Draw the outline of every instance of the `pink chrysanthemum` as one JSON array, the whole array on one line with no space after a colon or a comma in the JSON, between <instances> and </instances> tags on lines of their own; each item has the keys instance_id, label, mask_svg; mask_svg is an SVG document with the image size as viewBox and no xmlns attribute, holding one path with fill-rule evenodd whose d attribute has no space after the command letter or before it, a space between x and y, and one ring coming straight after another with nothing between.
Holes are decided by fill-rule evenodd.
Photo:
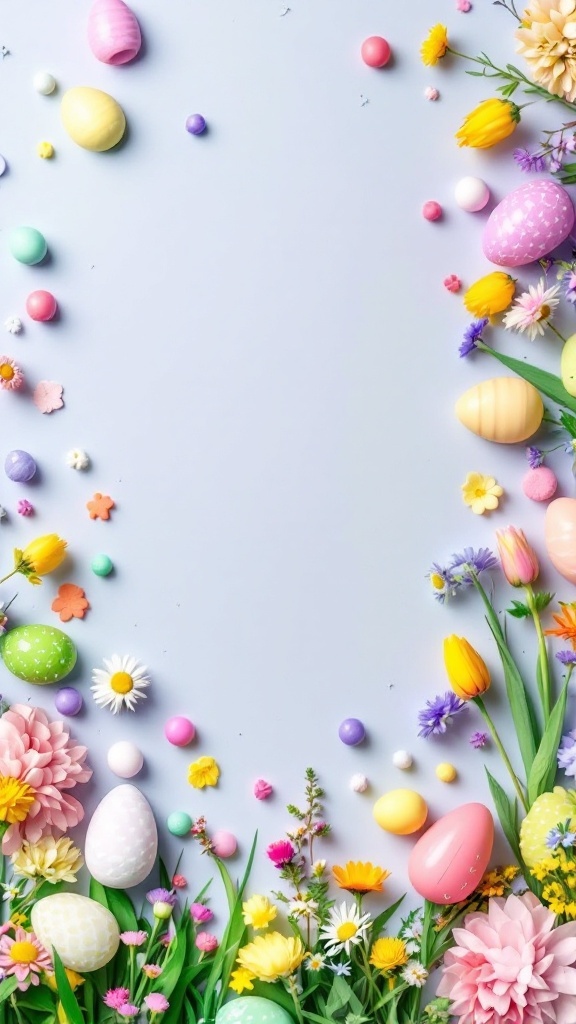
<instances>
[{"instance_id":1,"label":"pink chrysanthemum","mask_svg":"<svg viewBox=\"0 0 576 1024\"><path fill-rule=\"evenodd\" d=\"M555 928L555 915L540 903L531 892L520 896L512 895L505 899L490 899L487 913L472 913L464 919L465 928L454 928L455 946L445 954L443 974L436 994L451 999L450 1013L462 1024L567 1024L576 1020L576 921Z\"/></svg>"},{"instance_id":2,"label":"pink chrysanthemum","mask_svg":"<svg viewBox=\"0 0 576 1024\"><path fill-rule=\"evenodd\" d=\"M139 947L145 943L148 937L146 931L140 930L142 931L127 931L120 934L120 938L124 945L134 947Z\"/></svg>"},{"instance_id":3,"label":"pink chrysanthemum","mask_svg":"<svg viewBox=\"0 0 576 1024\"><path fill-rule=\"evenodd\" d=\"M33 843L45 835L59 836L82 820L84 813L81 804L65 792L90 779L92 771L84 765L87 752L86 747L73 744L64 723L60 721L50 722L44 711L38 708L15 704L0 718L0 778L14 778L26 783L35 796L25 820L10 825L3 838L2 852L9 855L19 849L24 838Z\"/></svg>"},{"instance_id":4,"label":"pink chrysanthemum","mask_svg":"<svg viewBox=\"0 0 576 1024\"><path fill-rule=\"evenodd\" d=\"M528 291L521 294L516 300L513 306L506 314L503 319L504 326L508 329L516 330L520 333L525 332L532 342L539 335L543 336L545 332L545 327L551 318L560 300L555 297L559 291L558 285L549 288L545 288L546 281L542 278L536 286L530 286Z\"/></svg>"},{"instance_id":5,"label":"pink chrysanthemum","mask_svg":"<svg viewBox=\"0 0 576 1024\"><path fill-rule=\"evenodd\" d=\"M296 853L295 849L288 840L279 840L269 844L266 850L267 855L276 867L281 868L291 862Z\"/></svg>"},{"instance_id":6,"label":"pink chrysanthemum","mask_svg":"<svg viewBox=\"0 0 576 1024\"><path fill-rule=\"evenodd\" d=\"M127 1018L133 1018L137 1017L140 1013L140 1008L133 1004L128 1003L124 1003L118 1007L117 1011L120 1016Z\"/></svg>"},{"instance_id":7,"label":"pink chrysanthemum","mask_svg":"<svg viewBox=\"0 0 576 1024\"><path fill-rule=\"evenodd\" d=\"M130 996L129 989L125 988L117 988L108 990L103 998L104 1004L110 1008L118 1010L122 1005L126 1004Z\"/></svg>"},{"instance_id":8,"label":"pink chrysanthemum","mask_svg":"<svg viewBox=\"0 0 576 1024\"><path fill-rule=\"evenodd\" d=\"M26 991L30 985L37 986L39 982L39 976L42 971L54 971L50 957L33 932L27 932L21 927L16 927L14 938L5 933L0 939L0 967L6 976L14 975L18 982L17 988L21 991Z\"/></svg>"},{"instance_id":9,"label":"pink chrysanthemum","mask_svg":"<svg viewBox=\"0 0 576 1024\"><path fill-rule=\"evenodd\" d=\"M2 355L0 358L0 388L10 390L17 390L24 384L24 375L22 371L10 357Z\"/></svg>"},{"instance_id":10,"label":"pink chrysanthemum","mask_svg":"<svg viewBox=\"0 0 576 1024\"><path fill-rule=\"evenodd\" d=\"M169 1007L169 1002L163 994L159 993L150 993L144 1000L149 1010L155 1013L161 1013L166 1011Z\"/></svg>"}]
</instances>

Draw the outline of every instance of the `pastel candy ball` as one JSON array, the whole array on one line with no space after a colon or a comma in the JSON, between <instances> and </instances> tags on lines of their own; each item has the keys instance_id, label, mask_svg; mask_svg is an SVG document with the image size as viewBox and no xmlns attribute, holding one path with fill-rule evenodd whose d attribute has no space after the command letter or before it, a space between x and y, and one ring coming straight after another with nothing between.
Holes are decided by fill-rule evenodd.
<instances>
[{"instance_id":1,"label":"pastel candy ball","mask_svg":"<svg viewBox=\"0 0 576 1024\"><path fill-rule=\"evenodd\" d=\"M172 812L167 819L167 827L170 833L173 835L181 837L187 835L191 830L193 823L191 816L184 812Z\"/></svg>"},{"instance_id":2,"label":"pastel candy ball","mask_svg":"<svg viewBox=\"0 0 576 1024\"><path fill-rule=\"evenodd\" d=\"M33 931L46 950L56 949L60 956L64 967L82 973L94 971L104 966L114 957L120 943L118 923L110 911L94 900L76 893L58 893L41 898L33 907L31 917Z\"/></svg>"},{"instance_id":3,"label":"pastel candy ball","mask_svg":"<svg viewBox=\"0 0 576 1024\"><path fill-rule=\"evenodd\" d=\"M532 500L540 502L550 499L556 491L558 483L557 479L553 471L548 467L544 466L540 466L528 470L522 481L522 488L525 495Z\"/></svg>"},{"instance_id":4,"label":"pastel candy ball","mask_svg":"<svg viewBox=\"0 0 576 1024\"><path fill-rule=\"evenodd\" d=\"M355 718L348 718L341 723L338 733L340 740L346 745L355 746L361 743L365 738L366 733L365 728L362 722Z\"/></svg>"},{"instance_id":5,"label":"pastel candy ball","mask_svg":"<svg viewBox=\"0 0 576 1024\"><path fill-rule=\"evenodd\" d=\"M373 817L380 827L386 831L398 835L407 835L417 831L424 825L428 812L427 805L422 796L413 790L405 789L396 789L385 794L375 803L373 810Z\"/></svg>"},{"instance_id":6,"label":"pastel candy ball","mask_svg":"<svg viewBox=\"0 0 576 1024\"><path fill-rule=\"evenodd\" d=\"M380 36L372 36L364 40L361 49L361 56L365 64L373 68L381 68L387 64L391 55L391 49L387 40Z\"/></svg>"},{"instance_id":7,"label":"pastel candy ball","mask_svg":"<svg viewBox=\"0 0 576 1024\"><path fill-rule=\"evenodd\" d=\"M165 735L169 742L177 746L186 746L195 738L195 726L188 718L181 716L176 716L169 719L166 723L164 729Z\"/></svg>"},{"instance_id":8,"label":"pastel candy ball","mask_svg":"<svg viewBox=\"0 0 576 1024\"><path fill-rule=\"evenodd\" d=\"M490 198L490 190L484 181L477 177L471 176L467 176L459 180L455 188L455 201L460 208L468 212L476 212L482 210L486 205Z\"/></svg>"},{"instance_id":9,"label":"pastel candy ball","mask_svg":"<svg viewBox=\"0 0 576 1024\"><path fill-rule=\"evenodd\" d=\"M47 243L43 235L36 229L32 227L23 226L17 228L12 231L9 237L9 246L11 254L18 262L28 265L34 265L41 262L46 255L48 250Z\"/></svg>"},{"instance_id":10,"label":"pastel candy ball","mask_svg":"<svg viewBox=\"0 0 576 1024\"><path fill-rule=\"evenodd\" d=\"M237 849L237 842L236 838L231 832L220 830L214 833L212 838L214 854L223 859L233 856Z\"/></svg>"},{"instance_id":11,"label":"pastel candy ball","mask_svg":"<svg viewBox=\"0 0 576 1024\"><path fill-rule=\"evenodd\" d=\"M441 781L445 783L451 783L456 780L457 776L456 768L451 763L440 763L435 770L436 777Z\"/></svg>"},{"instance_id":12,"label":"pastel candy ball","mask_svg":"<svg viewBox=\"0 0 576 1024\"><path fill-rule=\"evenodd\" d=\"M107 757L107 764L111 771L120 778L132 778L140 772L144 763L144 757L140 749L132 741L118 741L111 746L108 750Z\"/></svg>"},{"instance_id":13,"label":"pastel candy ball","mask_svg":"<svg viewBox=\"0 0 576 1024\"><path fill-rule=\"evenodd\" d=\"M27 682L41 685L59 682L68 675L76 663L77 653L72 640L62 631L54 627L37 624L19 626L9 630L0 639L0 654L7 669L14 675Z\"/></svg>"},{"instance_id":14,"label":"pastel candy ball","mask_svg":"<svg viewBox=\"0 0 576 1024\"><path fill-rule=\"evenodd\" d=\"M571 198L564 188L552 180L531 180L517 187L504 198L492 212L484 228L482 247L486 258L496 265L511 268L531 263L548 254L564 241L573 228L575 213Z\"/></svg>"},{"instance_id":15,"label":"pastel candy ball","mask_svg":"<svg viewBox=\"0 0 576 1024\"><path fill-rule=\"evenodd\" d=\"M398 750L393 755L392 761L395 767L401 770L409 770L413 764L413 760L412 756L408 751L402 750Z\"/></svg>"},{"instance_id":16,"label":"pastel candy ball","mask_svg":"<svg viewBox=\"0 0 576 1024\"><path fill-rule=\"evenodd\" d=\"M186 121L186 129L190 134L199 135L205 131L207 126L205 118L200 114L196 113L189 116Z\"/></svg>"},{"instance_id":17,"label":"pastel candy ball","mask_svg":"<svg viewBox=\"0 0 576 1024\"><path fill-rule=\"evenodd\" d=\"M268 999L257 996L240 996L222 1005L216 1015L215 1024L293 1024L293 1018L284 1008Z\"/></svg>"},{"instance_id":18,"label":"pastel candy ball","mask_svg":"<svg viewBox=\"0 0 576 1024\"><path fill-rule=\"evenodd\" d=\"M25 483L30 481L34 476L37 470L36 462L28 452L21 450L13 450L6 455L5 466L5 471L7 476L12 480L19 483Z\"/></svg>"},{"instance_id":19,"label":"pastel candy ball","mask_svg":"<svg viewBox=\"0 0 576 1024\"><path fill-rule=\"evenodd\" d=\"M38 290L29 294L26 303L26 311L32 320L40 322L50 321L55 316L58 307L57 302L53 294L44 290Z\"/></svg>"},{"instance_id":20,"label":"pastel candy ball","mask_svg":"<svg viewBox=\"0 0 576 1024\"><path fill-rule=\"evenodd\" d=\"M83 698L79 691L73 687L62 687L57 692L54 703L55 707L59 714L69 717L77 715L83 707Z\"/></svg>"},{"instance_id":21,"label":"pastel candy ball","mask_svg":"<svg viewBox=\"0 0 576 1024\"><path fill-rule=\"evenodd\" d=\"M114 568L112 560L105 554L99 554L94 556L91 562L91 568L94 574L101 577L108 576Z\"/></svg>"},{"instance_id":22,"label":"pastel candy ball","mask_svg":"<svg viewBox=\"0 0 576 1024\"><path fill-rule=\"evenodd\" d=\"M43 71L40 71L35 74L32 81L33 87L36 92L42 95L47 96L53 93L56 88L56 80L51 74Z\"/></svg>"},{"instance_id":23,"label":"pastel candy ball","mask_svg":"<svg viewBox=\"0 0 576 1024\"><path fill-rule=\"evenodd\" d=\"M422 208L422 214L425 219L432 222L441 218L443 212L442 207L437 201L429 201L425 202Z\"/></svg>"}]
</instances>

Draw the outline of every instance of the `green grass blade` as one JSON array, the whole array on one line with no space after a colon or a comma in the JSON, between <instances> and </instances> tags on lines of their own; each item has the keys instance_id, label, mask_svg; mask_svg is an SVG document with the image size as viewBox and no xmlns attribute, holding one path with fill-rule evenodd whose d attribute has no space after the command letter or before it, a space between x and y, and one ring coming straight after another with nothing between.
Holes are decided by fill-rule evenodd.
<instances>
[{"instance_id":1,"label":"green grass blade","mask_svg":"<svg viewBox=\"0 0 576 1024\"><path fill-rule=\"evenodd\" d=\"M498 781L493 777L486 767L485 769L492 797L502 829L510 847L519 864L522 864L518 837L516 803L510 799Z\"/></svg>"},{"instance_id":2,"label":"green grass blade","mask_svg":"<svg viewBox=\"0 0 576 1024\"><path fill-rule=\"evenodd\" d=\"M84 1017L69 982L61 960L56 950L53 947L52 954L58 995L69 1024L85 1024Z\"/></svg>"},{"instance_id":3,"label":"green grass blade","mask_svg":"<svg viewBox=\"0 0 576 1024\"><path fill-rule=\"evenodd\" d=\"M561 736L568 694L569 679L567 679L552 711L528 777L528 800L531 805L541 793L552 789L557 771L557 765L556 756Z\"/></svg>"},{"instance_id":4,"label":"green grass blade","mask_svg":"<svg viewBox=\"0 0 576 1024\"><path fill-rule=\"evenodd\" d=\"M481 351L489 351L491 355L508 368L531 384L539 391L554 401L557 405L562 406L576 413L576 398L570 395L563 385L560 378L550 373L523 361L503 354L486 345Z\"/></svg>"}]
</instances>

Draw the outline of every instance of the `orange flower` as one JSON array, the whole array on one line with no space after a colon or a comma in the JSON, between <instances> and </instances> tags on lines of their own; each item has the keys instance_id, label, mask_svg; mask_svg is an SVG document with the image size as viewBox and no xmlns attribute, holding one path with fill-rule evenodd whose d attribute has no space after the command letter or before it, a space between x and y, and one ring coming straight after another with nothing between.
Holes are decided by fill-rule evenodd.
<instances>
[{"instance_id":1,"label":"orange flower","mask_svg":"<svg viewBox=\"0 0 576 1024\"><path fill-rule=\"evenodd\" d=\"M559 628L544 630L545 635L556 636L564 640L569 641L573 649L576 650L576 602L567 603L559 602L562 610L559 615L553 615L553 618Z\"/></svg>"},{"instance_id":2,"label":"orange flower","mask_svg":"<svg viewBox=\"0 0 576 1024\"><path fill-rule=\"evenodd\" d=\"M96 492L91 500L87 502L87 507L91 519L109 520L110 516L110 511L115 505L114 500L106 495Z\"/></svg>"},{"instance_id":3,"label":"orange flower","mask_svg":"<svg viewBox=\"0 0 576 1024\"><path fill-rule=\"evenodd\" d=\"M382 891L383 883L389 876L390 872L368 863L348 861L345 866L334 866L332 870L335 879L339 887L353 893L378 892Z\"/></svg>"},{"instance_id":4,"label":"orange flower","mask_svg":"<svg viewBox=\"0 0 576 1024\"><path fill-rule=\"evenodd\" d=\"M51 609L59 614L61 621L66 622L70 621L74 617L82 619L90 606L85 596L85 591L80 587L71 583L66 583L59 586L58 595L52 603Z\"/></svg>"}]
</instances>

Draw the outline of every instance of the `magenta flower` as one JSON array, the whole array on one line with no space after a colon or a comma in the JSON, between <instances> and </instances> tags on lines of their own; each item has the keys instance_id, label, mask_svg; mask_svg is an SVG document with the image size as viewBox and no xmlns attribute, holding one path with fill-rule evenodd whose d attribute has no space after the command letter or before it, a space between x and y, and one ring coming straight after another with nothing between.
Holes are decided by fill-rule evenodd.
<instances>
[{"instance_id":1,"label":"magenta flower","mask_svg":"<svg viewBox=\"0 0 576 1024\"><path fill-rule=\"evenodd\" d=\"M190 914L194 923L206 923L213 919L213 913L206 905L199 903L193 903L190 908Z\"/></svg>"},{"instance_id":2,"label":"magenta flower","mask_svg":"<svg viewBox=\"0 0 576 1024\"><path fill-rule=\"evenodd\" d=\"M162 993L151 993L143 999L149 1010L155 1013L165 1012L169 1007L169 1002Z\"/></svg>"},{"instance_id":3,"label":"magenta flower","mask_svg":"<svg viewBox=\"0 0 576 1024\"><path fill-rule=\"evenodd\" d=\"M104 1004L110 1008L118 1010L121 1006L126 1004L130 996L129 988L116 988L108 990L103 998Z\"/></svg>"},{"instance_id":4,"label":"magenta flower","mask_svg":"<svg viewBox=\"0 0 576 1024\"><path fill-rule=\"evenodd\" d=\"M199 932L196 937L195 942L196 947L202 952L211 952L218 948L218 939L213 935L207 932Z\"/></svg>"},{"instance_id":5,"label":"magenta flower","mask_svg":"<svg viewBox=\"0 0 576 1024\"><path fill-rule=\"evenodd\" d=\"M269 798L273 792L273 787L267 780L261 779L257 779L253 788L254 796L259 800L264 800Z\"/></svg>"},{"instance_id":6,"label":"magenta flower","mask_svg":"<svg viewBox=\"0 0 576 1024\"><path fill-rule=\"evenodd\" d=\"M443 972L437 994L451 1000L450 1013L463 1024L566 1024L575 1019L576 975L576 921L555 928L555 915L540 903L531 892L521 896L511 895L506 900L497 898L489 900L488 913L472 913L465 918L464 927L454 929L455 946L445 954Z\"/></svg>"},{"instance_id":7,"label":"magenta flower","mask_svg":"<svg viewBox=\"0 0 576 1024\"><path fill-rule=\"evenodd\" d=\"M496 531L497 545L503 571L508 582L515 587L526 586L534 582L539 574L539 564L536 554L527 541L523 530L510 526L505 529Z\"/></svg>"},{"instance_id":8,"label":"magenta flower","mask_svg":"<svg viewBox=\"0 0 576 1024\"><path fill-rule=\"evenodd\" d=\"M144 944L148 937L146 932L142 930L143 931L127 931L120 934L120 938L124 945L131 947L138 947Z\"/></svg>"},{"instance_id":9,"label":"magenta flower","mask_svg":"<svg viewBox=\"0 0 576 1024\"><path fill-rule=\"evenodd\" d=\"M26 991L30 985L38 986L40 981L39 975L44 971L52 972L53 968L50 957L33 932L27 932L21 927L16 927L14 938L4 933L0 939L0 967L5 977L12 975L17 978L17 988L21 991Z\"/></svg>"},{"instance_id":10,"label":"magenta flower","mask_svg":"<svg viewBox=\"0 0 576 1024\"><path fill-rule=\"evenodd\" d=\"M288 840L280 840L269 844L266 850L267 855L276 867L281 868L292 861L296 851L292 845Z\"/></svg>"}]
</instances>

